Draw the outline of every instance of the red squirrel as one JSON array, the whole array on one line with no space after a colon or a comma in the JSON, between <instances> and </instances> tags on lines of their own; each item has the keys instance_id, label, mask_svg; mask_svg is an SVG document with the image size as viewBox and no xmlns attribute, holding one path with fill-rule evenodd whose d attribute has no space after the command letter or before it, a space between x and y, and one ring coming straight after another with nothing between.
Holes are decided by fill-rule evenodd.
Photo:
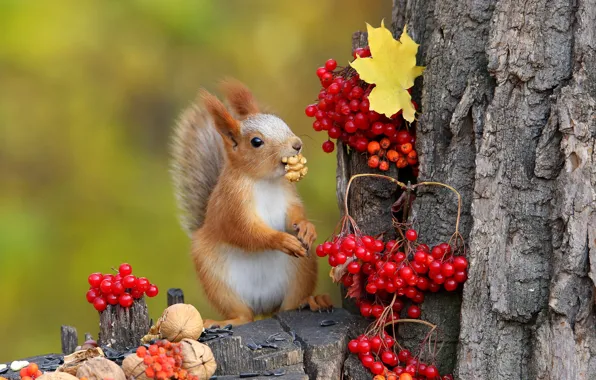
<instances>
[{"instance_id":1,"label":"red squirrel","mask_svg":"<svg viewBox=\"0 0 596 380\"><path fill-rule=\"evenodd\" d=\"M303 143L279 117L261 112L250 90L237 80L227 80L222 86L229 108L216 97L205 90L201 90L199 99L181 114L176 126L173 141L173 163L171 171L182 216L182 225L192 239L192 256L199 279L209 301L225 317L223 321L206 320L205 325L238 325L252 321L259 315L294 309L307 305L313 310L332 308L328 295L312 297L317 281L317 256L308 253L317 237L315 227L308 219L294 184L284 178L285 170L281 158L300 154Z\"/></svg>"}]
</instances>

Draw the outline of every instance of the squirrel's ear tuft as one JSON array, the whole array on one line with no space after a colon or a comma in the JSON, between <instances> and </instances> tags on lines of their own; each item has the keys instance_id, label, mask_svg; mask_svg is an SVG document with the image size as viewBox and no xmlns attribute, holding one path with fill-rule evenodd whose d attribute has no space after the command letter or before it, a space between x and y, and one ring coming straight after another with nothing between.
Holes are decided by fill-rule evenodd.
<instances>
[{"instance_id":1,"label":"squirrel's ear tuft","mask_svg":"<svg viewBox=\"0 0 596 380\"><path fill-rule=\"evenodd\" d=\"M215 96L205 90L200 90L200 97L205 108L212 118L216 128L223 138L225 143L235 147L240 136L241 135L240 124L229 112L223 103Z\"/></svg>"},{"instance_id":2,"label":"squirrel's ear tuft","mask_svg":"<svg viewBox=\"0 0 596 380\"><path fill-rule=\"evenodd\" d=\"M234 112L236 113L241 120L250 115L259 113L258 105L251 92L243 83L235 79L227 78L221 82L221 87Z\"/></svg>"}]
</instances>

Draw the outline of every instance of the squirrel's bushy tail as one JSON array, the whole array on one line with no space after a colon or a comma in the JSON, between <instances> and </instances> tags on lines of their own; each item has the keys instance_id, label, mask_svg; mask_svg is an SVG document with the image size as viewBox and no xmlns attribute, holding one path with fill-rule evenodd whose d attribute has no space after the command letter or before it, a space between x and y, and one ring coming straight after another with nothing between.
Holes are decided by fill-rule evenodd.
<instances>
[{"instance_id":1,"label":"squirrel's bushy tail","mask_svg":"<svg viewBox=\"0 0 596 380\"><path fill-rule=\"evenodd\" d=\"M208 113L199 106L201 100L197 100L194 104L184 111L177 122L172 143L172 154L173 158L170 170L175 188L177 202L182 214L180 218L182 226L189 236L202 225L205 217L208 199L216 184L225 159L222 138L216 130Z\"/></svg>"}]
</instances>

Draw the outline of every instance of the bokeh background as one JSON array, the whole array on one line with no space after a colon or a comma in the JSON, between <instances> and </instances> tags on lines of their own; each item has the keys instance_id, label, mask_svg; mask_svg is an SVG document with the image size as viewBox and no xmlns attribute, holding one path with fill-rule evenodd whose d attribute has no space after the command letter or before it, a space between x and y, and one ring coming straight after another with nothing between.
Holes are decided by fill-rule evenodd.
<instances>
[{"instance_id":1,"label":"bokeh background","mask_svg":"<svg viewBox=\"0 0 596 380\"><path fill-rule=\"evenodd\" d=\"M339 218L335 198L335 155L325 155L320 147L326 136L311 129L311 122L304 114L305 106L316 99L319 87L314 70L332 56L343 66L351 56L351 33L365 28L365 21L377 26L383 18L390 18L391 0L302 0L298 1L166 0L94 1L70 0L41 1L0 0L0 362L34 355L60 351L60 324L75 325L81 338L84 332L98 333L98 314L85 299L88 273L105 272L125 261L131 263L135 273L149 278L160 287L160 295L148 301L151 316L157 319L166 304L165 291L171 287L184 288L187 302L196 305L204 316L217 317L203 298L188 255L189 241L179 226L168 168L168 143L174 120L202 86L214 91L219 80L229 75L240 79L252 88L260 102L274 109L304 139L310 174L298 186L322 242L331 232ZM321 260L319 291L329 292L339 301L338 289L329 281L327 264Z\"/></svg>"}]
</instances>

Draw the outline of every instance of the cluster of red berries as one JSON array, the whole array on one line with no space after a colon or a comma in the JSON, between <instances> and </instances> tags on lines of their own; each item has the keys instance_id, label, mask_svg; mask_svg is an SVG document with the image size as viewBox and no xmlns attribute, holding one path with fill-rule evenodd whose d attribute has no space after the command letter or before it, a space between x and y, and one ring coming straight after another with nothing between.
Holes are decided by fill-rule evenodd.
<instances>
[{"instance_id":1,"label":"cluster of red berries","mask_svg":"<svg viewBox=\"0 0 596 380\"><path fill-rule=\"evenodd\" d=\"M424 291L437 292L442 287L448 291L453 291L462 283L467 280L468 261L464 256L452 256L451 246L445 242L430 249L426 244L415 244L419 236L415 230L408 228L402 241L390 240L386 244L369 236L358 236L351 234L344 237L336 236L333 240L319 245L316 250L317 255L321 257L328 256L329 264L333 267L347 263L346 272L342 278L343 285L349 288L355 286L364 287L364 292L357 288L355 293L364 295L355 299L363 316L379 318L390 305L393 313L384 313L389 320L399 319L399 314L404 308L407 301L411 302L405 313L409 318L419 318L421 314L420 304L424 301ZM371 302L366 294L374 296L375 302Z\"/></svg>"},{"instance_id":2,"label":"cluster of red berries","mask_svg":"<svg viewBox=\"0 0 596 380\"><path fill-rule=\"evenodd\" d=\"M415 138L408 130L400 111L389 118L370 109L369 95L374 86L361 81L358 74L351 68L338 68L337 63L334 59L329 59L324 66L317 69L316 73L322 86L318 96L318 102L306 107L305 112L308 117L314 117L313 127L314 131L326 131L330 139L323 142L323 150L328 153L332 152L335 146L331 139L338 139L360 153L366 152L370 142L386 138L388 143L383 150L372 153L369 163L372 167L378 167L382 170L388 170L390 162L395 162L398 167L402 168L408 165L416 166L417 160L416 153L413 149ZM371 56L369 48L360 48L353 51L353 57L367 57ZM401 147L405 144L411 144L406 154ZM385 156L390 151L394 153ZM375 161L380 162L373 166Z\"/></svg>"},{"instance_id":3,"label":"cluster of red berries","mask_svg":"<svg viewBox=\"0 0 596 380\"><path fill-rule=\"evenodd\" d=\"M132 269L131 265L127 263L123 263L119 267L117 275L96 273L89 275L88 280L90 288L86 294L87 301L92 304L97 311L101 312L105 310L108 304L113 305L119 304L122 307L127 308L131 306L135 299L141 298L145 294L149 297L153 297L157 295L159 291L157 286L150 283L148 279L144 277L137 277L132 274Z\"/></svg>"},{"instance_id":4,"label":"cluster of red berries","mask_svg":"<svg viewBox=\"0 0 596 380\"><path fill-rule=\"evenodd\" d=\"M436 366L424 363L414 356L409 350L405 349L400 350L396 353L394 345L395 341L389 334L383 334L383 336L378 335L370 336L362 335L348 343L348 348L351 353L357 354L364 367L368 368L374 375L383 375L387 380L394 379L433 379L451 380L454 378L450 375L446 375L441 378L438 370Z\"/></svg>"},{"instance_id":5,"label":"cluster of red berries","mask_svg":"<svg viewBox=\"0 0 596 380\"><path fill-rule=\"evenodd\" d=\"M183 379L194 380L198 380L197 376L191 374L186 370L182 368L183 358L180 343L173 343L166 340L160 340L148 347L143 346L137 347L136 355L140 358L142 358L144 363L147 367L144 374L149 378L157 380L176 379L185 380Z\"/></svg>"},{"instance_id":6,"label":"cluster of red berries","mask_svg":"<svg viewBox=\"0 0 596 380\"><path fill-rule=\"evenodd\" d=\"M39 369L37 364L35 363L30 363L29 365L21 369L19 373L21 380L33 380L37 378L38 377L42 376L42 372Z\"/></svg>"}]
</instances>

